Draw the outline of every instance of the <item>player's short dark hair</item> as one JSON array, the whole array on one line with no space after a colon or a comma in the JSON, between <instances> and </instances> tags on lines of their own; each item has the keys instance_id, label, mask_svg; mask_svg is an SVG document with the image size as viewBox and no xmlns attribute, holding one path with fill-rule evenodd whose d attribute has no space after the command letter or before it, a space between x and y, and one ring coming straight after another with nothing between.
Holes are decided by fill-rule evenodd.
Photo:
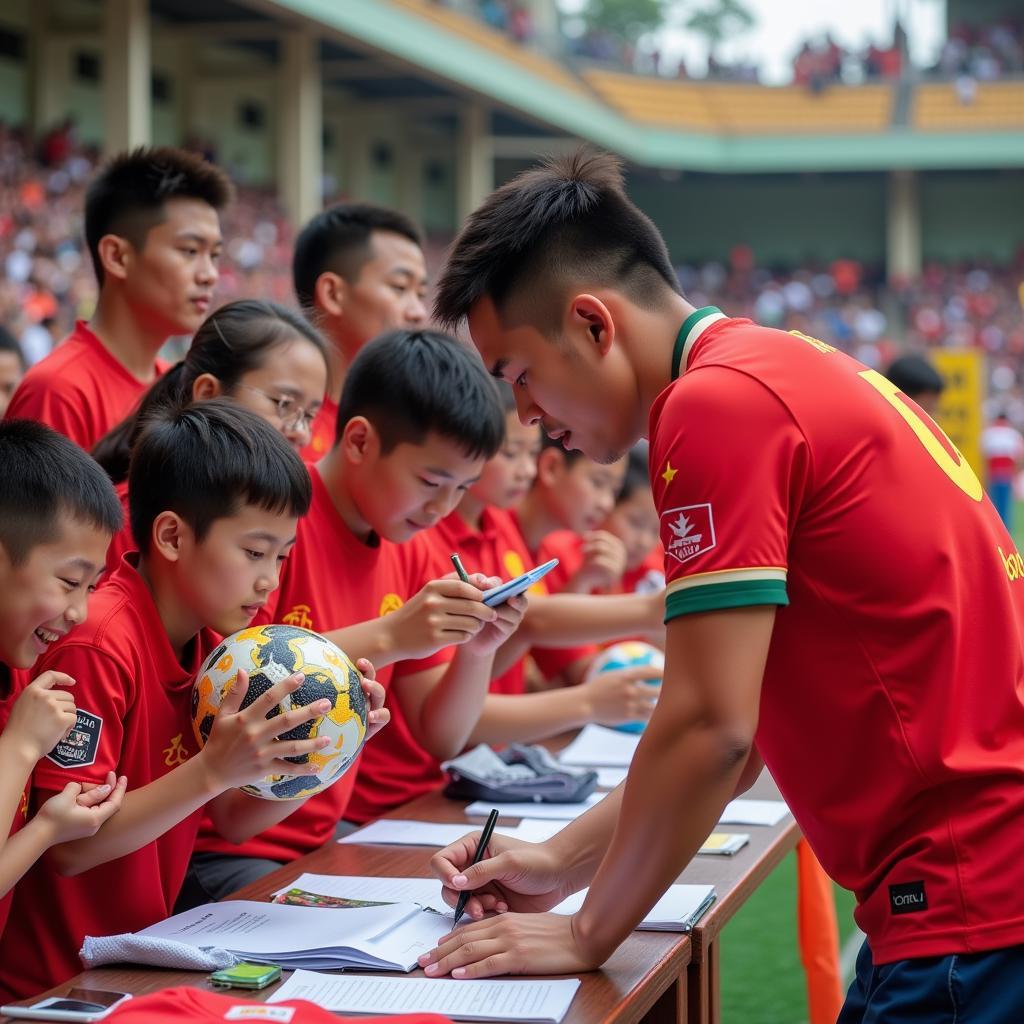
<instances>
[{"instance_id":1,"label":"player's short dark hair","mask_svg":"<svg viewBox=\"0 0 1024 1024\"><path fill-rule=\"evenodd\" d=\"M347 373L339 406L337 438L351 419L362 415L378 430L384 455L401 443L421 444L431 432L456 442L470 458L492 458L504 442L504 415L494 379L488 374L476 352L450 336L431 330L395 330L375 338L359 352Z\"/></svg>"},{"instance_id":2,"label":"player's short dark hair","mask_svg":"<svg viewBox=\"0 0 1024 1024\"><path fill-rule=\"evenodd\" d=\"M131 450L146 421L159 409L191 404L193 384L201 375L210 374L220 383L223 394L230 398L243 376L262 367L276 349L296 336L304 338L316 347L328 366L327 346L322 337L300 313L273 302L254 299L242 299L224 305L208 317L198 329L184 358L154 382L141 398L135 410L95 443L91 453L117 484L127 478Z\"/></svg>"},{"instance_id":3,"label":"player's short dark hair","mask_svg":"<svg viewBox=\"0 0 1024 1024\"><path fill-rule=\"evenodd\" d=\"M304 226L296 240L292 264L294 290L299 304L307 310L314 306L316 282L324 272L336 273L350 283L358 279L361 269L373 256L371 234L376 231L393 233L405 237L421 248L423 243L421 233L411 219L396 210L366 203L339 203L318 213Z\"/></svg>"},{"instance_id":4,"label":"player's short dark hair","mask_svg":"<svg viewBox=\"0 0 1024 1024\"><path fill-rule=\"evenodd\" d=\"M649 456L649 447L647 441L641 440L634 445L628 453L626 470L623 481L616 499L616 504L626 501L641 490L650 490L650 481L648 460Z\"/></svg>"},{"instance_id":5,"label":"player's short dark hair","mask_svg":"<svg viewBox=\"0 0 1024 1024\"><path fill-rule=\"evenodd\" d=\"M18 359L23 373L27 368L27 361L21 345L16 337L4 326L0 324L0 352L10 352L15 354Z\"/></svg>"},{"instance_id":6,"label":"player's short dark hair","mask_svg":"<svg viewBox=\"0 0 1024 1024\"><path fill-rule=\"evenodd\" d=\"M911 398L928 393L939 394L944 390L945 382L942 376L926 358L916 353L912 353L896 358L885 372L885 376L906 395Z\"/></svg>"},{"instance_id":7,"label":"player's short dark hair","mask_svg":"<svg viewBox=\"0 0 1024 1024\"><path fill-rule=\"evenodd\" d=\"M164 203L174 198L197 199L219 211L228 205L233 196L233 186L224 172L197 155L174 147L140 147L113 157L101 170L89 186L85 201L85 238L98 281L103 285L104 273L99 254L99 242L105 235L114 234L127 238L136 249L143 247L148 231L164 220Z\"/></svg>"},{"instance_id":8,"label":"player's short dark hair","mask_svg":"<svg viewBox=\"0 0 1024 1024\"><path fill-rule=\"evenodd\" d=\"M560 299L565 289L574 284L614 287L645 308L658 308L666 291L679 292L679 284L663 239L652 221L632 203L625 193L620 160L613 156L584 148L570 156L550 159L495 190L470 217L455 242L438 286L434 310L436 319L447 329L457 326L479 300L489 296L505 321L531 323L545 330L553 330L561 315Z\"/></svg>"},{"instance_id":9,"label":"player's short dark hair","mask_svg":"<svg viewBox=\"0 0 1024 1024\"><path fill-rule=\"evenodd\" d=\"M0 488L0 543L14 565L24 564L35 546L53 541L59 536L61 516L92 525L111 536L121 529L123 519L121 505L110 481L96 462L72 441L43 424L31 420L14 419L0 422L0 464L3 468L3 484Z\"/></svg>"},{"instance_id":10,"label":"player's short dark hair","mask_svg":"<svg viewBox=\"0 0 1024 1024\"><path fill-rule=\"evenodd\" d=\"M185 407L157 410L141 431L132 451L129 472L129 500L131 531L141 553L149 551L153 523L163 511L174 511L191 527L198 541L202 541L216 520L231 517L247 505L302 517L308 511L312 495L310 478L303 462L281 434L260 417L228 399L219 398L198 402Z\"/></svg>"}]
</instances>

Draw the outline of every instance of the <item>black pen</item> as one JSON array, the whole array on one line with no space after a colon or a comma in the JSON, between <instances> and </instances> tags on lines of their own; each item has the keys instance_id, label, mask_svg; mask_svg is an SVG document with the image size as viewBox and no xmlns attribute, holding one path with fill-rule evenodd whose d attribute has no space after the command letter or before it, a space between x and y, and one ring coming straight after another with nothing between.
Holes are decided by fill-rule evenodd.
<instances>
[{"instance_id":1,"label":"black pen","mask_svg":"<svg viewBox=\"0 0 1024 1024\"><path fill-rule=\"evenodd\" d=\"M487 821L484 827L472 861L474 865L483 859L485 853L498 819L499 812L496 808L491 810ZM455 910L454 923L458 923L465 910L465 906L471 894L471 890L465 890L460 893Z\"/></svg>"},{"instance_id":2,"label":"black pen","mask_svg":"<svg viewBox=\"0 0 1024 1024\"><path fill-rule=\"evenodd\" d=\"M458 554L454 552L451 556L451 560L461 580L466 583L470 582L469 578Z\"/></svg>"}]
</instances>

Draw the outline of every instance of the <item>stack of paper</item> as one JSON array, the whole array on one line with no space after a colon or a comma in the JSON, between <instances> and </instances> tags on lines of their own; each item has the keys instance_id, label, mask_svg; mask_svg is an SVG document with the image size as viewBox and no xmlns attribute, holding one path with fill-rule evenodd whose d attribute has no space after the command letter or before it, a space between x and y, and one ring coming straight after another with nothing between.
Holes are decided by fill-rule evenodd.
<instances>
[{"instance_id":1,"label":"stack of paper","mask_svg":"<svg viewBox=\"0 0 1024 1024\"><path fill-rule=\"evenodd\" d=\"M715 832L710 834L698 851L699 854L723 855L730 856L737 852L749 843L751 835L744 833L731 833Z\"/></svg>"},{"instance_id":2,"label":"stack of paper","mask_svg":"<svg viewBox=\"0 0 1024 1024\"><path fill-rule=\"evenodd\" d=\"M295 999L304 999L332 1012L368 1014L434 1013L465 1021L512 1021L527 1024L559 1024L566 1014L580 984L579 979L552 979L500 981L411 978L347 977L330 976L301 970L295 972L266 1002L274 1003Z\"/></svg>"},{"instance_id":3,"label":"stack of paper","mask_svg":"<svg viewBox=\"0 0 1024 1024\"><path fill-rule=\"evenodd\" d=\"M717 898L712 885L675 884L671 886L638 926L636 930L679 932L689 932L696 924ZM584 889L572 895L552 909L552 913L575 914L582 906L588 890Z\"/></svg>"},{"instance_id":4,"label":"stack of paper","mask_svg":"<svg viewBox=\"0 0 1024 1024\"><path fill-rule=\"evenodd\" d=\"M721 823L731 824L775 826L790 812L784 800L734 799L727 804L719 819Z\"/></svg>"},{"instance_id":5,"label":"stack of paper","mask_svg":"<svg viewBox=\"0 0 1024 1024\"><path fill-rule=\"evenodd\" d=\"M498 809L500 818L543 819L567 822L578 817L605 798L606 794L601 793L592 795L582 801L571 803L509 802L494 803L482 801L477 801L468 805L465 809L466 816L487 816L493 807Z\"/></svg>"},{"instance_id":6,"label":"stack of paper","mask_svg":"<svg viewBox=\"0 0 1024 1024\"><path fill-rule=\"evenodd\" d=\"M197 947L212 947L225 949L246 961L275 963L287 968L330 969L353 968L409 971L416 967L418 956L436 947L438 940L452 929L452 918L409 903L402 903L332 912L312 907L241 901L229 901L205 905L175 916L141 931L140 935L166 939Z\"/></svg>"},{"instance_id":7,"label":"stack of paper","mask_svg":"<svg viewBox=\"0 0 1024 1024\"><path fill-rule=\"evenodd\" d=\"M640 736L589 723L559 755L559 760L568 765L581 765L595 767L628 767L640 741Z\"/></svg>"},{"instance_id":8,"label":"stack of paper","mask_svg":"<svg viewBox=\"0 0 1024 1024\"><path fill-rule=\"evenodd\" d=\"M380 819L338 840L341 844L371 844L445 847L473 832L475 827L469 823L443 823L398 819ZM558 832L567 823L563 820L531 820L523 820L517 827L496 827L497 833L530 842L543 842Z\"/></svg>"}]
</instances>

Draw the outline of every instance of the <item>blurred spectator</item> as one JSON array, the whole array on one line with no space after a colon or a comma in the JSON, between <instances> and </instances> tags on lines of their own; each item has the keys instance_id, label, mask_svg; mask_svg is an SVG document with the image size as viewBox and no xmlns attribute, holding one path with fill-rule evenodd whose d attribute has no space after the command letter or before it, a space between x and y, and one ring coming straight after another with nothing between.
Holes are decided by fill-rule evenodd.
<instances>
[{"instance_id":1,"label":"blurred spectator","mask_svg":"<svg viewBox=\"0 0 1024 1024\"><path fill-rule=\"evenodd\" d=\"M925 357L916 353L909 353L894 360L885 372L885 376L905 395L913 400L931 416L935 417L945 383L943 377Z\"/></svg>"},{"instance_id":2,"label":"blurred spectator","mask_svg":"<svg viewBox=\"0 0 1024 1024\"><path fill-rule=\"evenodd\" d=\"M1013 481L1024 462L1024 437L1010 422L1005 413L999 412L992 423L982 431L981 446L987 469L987 484L989 496L1008 530L1013 531Z\"/></svg>"},{"instance_id":3,"label":"blurred spectator","mask_svg":"<svg viewBox=\"0 0 1024 1024\"><path fill-rule=\"evenodd\" d=\"M27 368L25 359L17 339L8 331L0 325L0 420L4 415L13 395Z\"/></svg>"}]
</instances>

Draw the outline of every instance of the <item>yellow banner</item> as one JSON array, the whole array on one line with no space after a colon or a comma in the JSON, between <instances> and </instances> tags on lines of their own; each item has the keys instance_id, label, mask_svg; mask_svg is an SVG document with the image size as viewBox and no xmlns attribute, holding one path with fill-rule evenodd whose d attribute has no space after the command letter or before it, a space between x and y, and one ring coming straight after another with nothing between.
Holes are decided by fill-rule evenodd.
<instances>
[{"instance_id":1,"label":"yellow banner","mask_svg":"<svg viewBox=\"0 0 1024 1024\"><path fill-rule=\"evenodd\" d=\"M973 349L937 348L929 351L929 358L943 377L946 385L941 397L937 417L938 423L971 465L980 479L984 479L984 465L980 445L983 422L982 405L985 390L984 379L985 360L983 352Z\"/></svg>"}]
</instances>

